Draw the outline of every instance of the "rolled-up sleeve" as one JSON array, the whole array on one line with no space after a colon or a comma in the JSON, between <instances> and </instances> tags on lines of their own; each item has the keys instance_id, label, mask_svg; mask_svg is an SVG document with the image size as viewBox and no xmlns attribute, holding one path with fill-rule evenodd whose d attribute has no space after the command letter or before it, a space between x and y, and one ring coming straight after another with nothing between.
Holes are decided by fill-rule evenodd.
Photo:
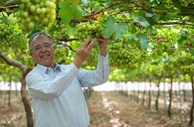
<instances>
[{"instance_id":1,"label":"rolled-up sleeve","mask_svg":"<svg viewBox=\"0 0 194 127\"><path fill-rule=\"evenodd\" d=\"M52 80L44 77L45 76L37 71L33 71L29 73L26 77L26 81L28 88L28 90L31 96L35 98L44 99L49 99L57 97L68 87L78 74L79 72L79 70L73 63L69 65L68 68L63 71L53 79Z\"/></svg>"},{"instance_id":2,"label":"rolled-up sleeve","mask_svg":"<svg viewBox=\"0 0 194 127\"><path fill-rule=\"evenodd\" d=\"M108 61L108 53L105 57L101 55L100 54L98 58L98 62L97 69L94 71L90 71L83 69L82 68L79 72L78 80L79 79L82 86L83 87L89 87L99 85L104 83L108 80L110 68Z\"/></svg>"}]
</instances>

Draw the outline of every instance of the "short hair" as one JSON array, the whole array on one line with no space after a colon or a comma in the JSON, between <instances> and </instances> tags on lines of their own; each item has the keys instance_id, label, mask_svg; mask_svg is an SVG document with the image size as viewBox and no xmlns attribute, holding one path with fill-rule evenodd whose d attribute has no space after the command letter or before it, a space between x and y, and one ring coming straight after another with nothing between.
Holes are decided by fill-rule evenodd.
<instances>
[{"instance_id":1,"label":"short hair","mask_svg":"<svg viewBox=\"0 0 194 127\"><path fill-rule=\"evenodd\" d=\"M42 32L37 32L33 34L29 37L29 43L28 41L29 49L32 50L31 47L32 49L31 44L32 42L35 37L43 35L44 36L50 40L51 40L52 45L53 44L53 40L51 36L46 33L45 31L40 31Z\"/></svg>"}]
</instances>

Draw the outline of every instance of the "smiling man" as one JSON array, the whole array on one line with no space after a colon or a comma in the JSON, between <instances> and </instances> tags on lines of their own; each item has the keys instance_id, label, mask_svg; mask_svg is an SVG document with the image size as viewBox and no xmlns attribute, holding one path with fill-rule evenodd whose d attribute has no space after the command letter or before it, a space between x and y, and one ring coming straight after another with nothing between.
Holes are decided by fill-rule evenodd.
<instances>
[{"instance_id":1,"label":"smiling man","mask_svg":"<svg viewBox=\"0 0 194 127\"><path fill-rule=\"evenodd\" d=\"M84 87L89 87L99 85L105 83L108 79L109 72L108 55L106 51L107 40L103 38L97 39L90 41L90 37L77 49L76 54L72 63L68 65L60 65L54 62L54 52L53 41L50 36L44 33L35 33L29 40L30 54L37 64L31 71L27 74L26 79L27 84L29 93L31 97L32 105L34 112L34 119L35 127L89 127L89 115L88 111L87 106L83 92L81 88ZM97 69L93 71L89 70L81 69L81 66L88 57L91 52L93 47L98 39L99 50L100 48L99 59Z\"/></svg>"},{"instance_id":2,"label":"smiling man","mask_svg":"<svg viewBox=\"0 0 194 127\"><path fill-rule=\"evenodd\" d=\"M42 33L42 35L38 33L34 34L30 39L29 45L30 49L30 54L32 57L37 63L38 64L54 68L54 51L52 39L49 36L45 35L44 37Z\"/></svg>"}]
</instances>

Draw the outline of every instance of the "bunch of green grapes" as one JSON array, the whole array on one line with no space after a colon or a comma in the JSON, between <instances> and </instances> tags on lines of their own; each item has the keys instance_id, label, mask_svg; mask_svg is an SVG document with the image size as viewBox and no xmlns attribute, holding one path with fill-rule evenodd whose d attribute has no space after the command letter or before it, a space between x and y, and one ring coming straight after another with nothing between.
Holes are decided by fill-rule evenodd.
<instances>
[{"instance_id":1,"label":"bunch of green grapes","mask_svg":"<svg viewBox=\"0 0 194 127\"><path fill-rule=\"evenodd\" d=\"M189 65L191 66L182 66L180 67L181 73L191 75L189 76L194 75L194 65Z\"/></svg>"},{"instance_id":2,"label":"bunch of green grapes","mask_svg":"<svg viewBox=\"0 0 194 127\"><path fill-rule=\"evenodd\" d=\"M55 52L57 55L55 58L58 63L68 64L72 62L71 58L68 56L69 52L69 48L68 50L65 46L61 47L57 47L55 48Z\"/></svg>"},{"instance_id":3,"label":"bunch of green grapes","mask_svg":"<svg viewBox=\"0 0 194 127\"><path fill-rule=\"evenodd\" d=\"M182 53L180 57L179 57L177 61L178 65L179 68L180 66L181 73L186 74L193 75L194 73L194 63L193 65L194 61L194 56L193 58L192 54L188 53Z\"/></svg>"},{"instance_id":4,"label":"bunch of green grapes","mask_svg":"<svg viewBox=\"0 0 194 127\"><path fill-rule=\"evenodd\" d=\"M186 41L184 43L185 47L188 48L194 48L194 40L192 36L191 38L190 38Z\"/></svg>"},{"instance_id":5,"label":"bunch of green grapes","mask_svg":"<svg viewBox=\"0 0 194 127\"><path fill-rule=\"evenodd\" d=\"M179 57L177 61L178 65L176 66L189 66L193 64L194 62L194 58L192 54L184 52L181 52L181 56Z\"/></svg>"},{"instance_id":6,"label":"bunch of green grapes","mask_svg":"<svg viewBox=\"0 0 194 127\"><path fill-rule=\"evenodd\" d=\"M133 47L129 46L131 45L126 45L121 42L111 42L113 43L109 43L108 47L109 57L109 62L111 66L121 69L124 68L129 68L127 69L131 68L134 69L136 67L136 63L138 62L140 55L139 50L137 48Z\"/></svg>"},{"instance_id":7,"label":"bunch of green grapes","mask_svg":"<svg viewBox=\"0 0 194 127\"><path fill-rule=\"evenodd\" d=\"M56 17L56 0L22 0L17 3L20 4L20 12L18 16L20 20L20 25L22 30L27 31L33 29L37 23L40 27L43 26L48 26L49 24L54 22Z\"/></svg>"},{"instance_id":8,"label":"bunch of green grapes","mask_svg":"<svg viewBox=\"0 0 194 127\"><path fill-rule=\"evenodd\" d=\"M15 30L16 25L9 19L9 17L6 18L6 22L5 20L5 16L3 19L0 14L0 39L1 37L0 42L1 45L0 48L3 52L3 50L7 50L8 48L12 48L14 47L15 49L19 49L25 45L26 41L26 39L22 34Z\"/></svg>"},{"instance_id":9,"label":"bunch of green grapes","mask_svg":"<svg viewBox=\"0 0 194 127\"><path fill-rule=\"evenodd\" d=\"M64 24L60 23L59 24L56 20L55 22L51 24L47 27L47 31L49 34L50 35L56 38L60 38L64 36L67 37L67 30Z\"/></svg>"},{"instance_id":10,"label":"bunch of green grapes","mask_svg":"<svg viewBox=\"0 0 194 127\"><path fill-rule=\"evenodd\" d=\"M98 50L96 47L94 47L91 52L89 56L85 62L84 62L83 66L89 69L95 69L97 65L98 61L98 53L99 55ZM91 68L88 68L89 67Z\"/></svg>"},{"instance_id":11,"label":"bunch of green grapes","mask_svg":"<svg viewBox=\"0 0 194 127\"><path fill-rule=\"evenodd\" d=\"M92 21L90 22L80 23L77 25L76 26L76 37L77 37L82 41L84 42L88 37L89 36L92 38L99 38L100 36L101 34L102 36L102 26L100 22L98 21Z\"/></svg>"}]
</instances>

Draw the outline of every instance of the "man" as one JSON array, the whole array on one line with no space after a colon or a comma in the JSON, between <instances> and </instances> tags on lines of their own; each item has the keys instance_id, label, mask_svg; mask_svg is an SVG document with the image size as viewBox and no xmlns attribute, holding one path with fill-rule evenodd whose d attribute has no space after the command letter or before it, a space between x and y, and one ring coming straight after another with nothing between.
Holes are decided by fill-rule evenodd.
<instances>
[{"instance_id":1,"label":"man","mask_svg":"<svg viewBox=\"0 0 194 127\"><path fill-rule=\"evenodd\" d=\"M104 38L98 39L98 43L100 51L98 64L96 71L81 69L81 66L88 57L97 39L91 41L89 37L77 50L72 63L68 65L60 65L54 62L54 52L53 41L49 36L44 33L36 33L30 38L29 42L30 54L37 64L35 68L33 68L31 72L30 71L26 77L26 80L28 88L29 93L31 97L34 113L35 127L89 127L89 115L86 102L84 96L83 92L81 87L89 87L102 84L106 82L108 78L109 73L108 56L106 49L107 42Z\"/></svg>"}]
</instances>

